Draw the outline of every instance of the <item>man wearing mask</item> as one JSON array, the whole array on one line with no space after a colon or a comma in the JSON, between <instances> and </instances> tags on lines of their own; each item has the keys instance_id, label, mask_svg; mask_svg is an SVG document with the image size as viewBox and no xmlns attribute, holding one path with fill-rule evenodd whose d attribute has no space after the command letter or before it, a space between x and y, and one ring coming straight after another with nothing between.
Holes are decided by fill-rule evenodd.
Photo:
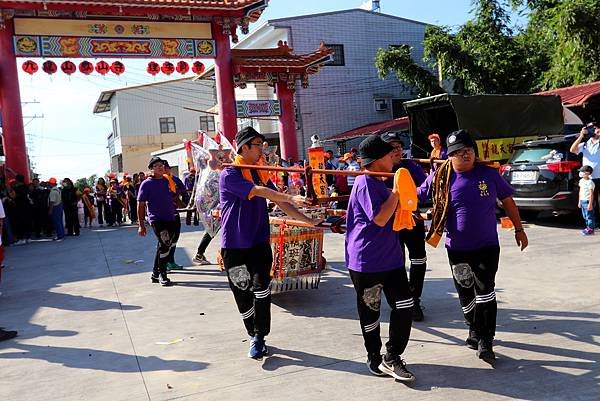
<instances>
[{"instance_id":1,"label":"man wearing mask","mask_svg":"<svg viewBox=\"0 0 600 401\"><path fill-rule=\"evenodd\" d=\"M596 222L600 221L600 210L598 206L598 199L600 184L600 128L594 125L590 126L593 130L593 135L586 141L584 141L586 134L588 134L588 127L584 127L582 128L578 137L573 143L570 148L570 152L574 154L582 154L582 165L589 165L593 170L591 177L595 185L594 196L596 203L595 211L596 215Z\"/></svg>"}]
</instances>

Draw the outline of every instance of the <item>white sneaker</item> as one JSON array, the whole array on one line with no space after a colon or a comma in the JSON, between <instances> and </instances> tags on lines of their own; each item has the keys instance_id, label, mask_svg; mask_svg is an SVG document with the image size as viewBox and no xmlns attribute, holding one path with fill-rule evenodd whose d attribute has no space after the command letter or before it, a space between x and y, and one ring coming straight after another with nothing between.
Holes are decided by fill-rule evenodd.
<instances>
[{"instance_id":1,"label":"white sneaker","mask_svg":"<svg viewBox=\"0 0 600 401\"><path fill-rule=\"evenodd\" d=\"M27 241L25 240L20 240L18 241L13 244L14 246L18 246L27 244Z\"/></svg>"}]
</instances>

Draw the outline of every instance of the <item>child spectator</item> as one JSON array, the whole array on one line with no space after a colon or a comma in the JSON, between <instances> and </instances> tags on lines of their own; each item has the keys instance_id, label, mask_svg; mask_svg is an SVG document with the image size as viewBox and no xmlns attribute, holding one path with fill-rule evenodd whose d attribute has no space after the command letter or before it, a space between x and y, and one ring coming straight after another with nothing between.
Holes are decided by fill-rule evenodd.
<instances>
[{"instance_id":1,"label":"child spectator","mask_svg":"<svg viewBox=\"0 0 600 401\"><path fill-rule=\"evenodd\" d=\"M594 195L595 185L591 177L593 170L592 166L585 165L580 168L580 174L581 179L579 182L579 199L578 206L581 210L587 227L581 233L586 236L593 235L595 226L594 203Z\"/></svg>"},{"instance_id":2,"label":"child spectator","mask_svg":"<svg viewBox=\"0 0 600 401\"><path fill-rule=\"evenodd\" d=\"M95 198L93 194L90 193L91 191L89 187L84 187L84 193L82 197L84 216L84 227L92 227L92 223L95 217L95 211L94 202Z\"/></svg>"}]
</instances>

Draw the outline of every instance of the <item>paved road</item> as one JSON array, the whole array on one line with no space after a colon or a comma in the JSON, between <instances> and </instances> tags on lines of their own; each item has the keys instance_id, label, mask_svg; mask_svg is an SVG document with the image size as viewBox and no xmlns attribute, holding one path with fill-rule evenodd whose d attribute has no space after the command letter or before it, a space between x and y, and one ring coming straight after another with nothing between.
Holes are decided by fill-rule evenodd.
<instances>
[{"instance_id":1,"label":"paved road","mask_svg":"<svg viewBox=\"0 0 600 401\"><path fill-rule=\"evenodd\" d=\"M343 236L326 235L326 256L331 265L319 289L274 296L272 333L267 340L273 355L261 363L246 358L248 343L224 275L211 266L196 267L190 262L202 233L193 227L184 228L176 258L186 269L171 276L178 286L163 288L149 282L154 245L154 237L138 238L134 228L84 230L80 238L70 238L61 243L41 242L7 249L7 264L0 289L0 326L19 330L18 338L0 343L0 400L245 400L507 400L599 400L600 388L600 297L597 289L600 277L600 237L582 238L578 225L546 218L528 227L531 248L521 254L513 243L512 232L501 230L502 256L497 282L499 313L496 351L499 359L493 367L477 359L473 351L462 345L466 334L443 248L429 249L429 263L424 298L426 321L414 324L408 349L404 356L418 380L412 387L368 375L352 286L343 264ZM219 241L215 240L209 249L212 260Z\"/></svg>"}]
</instances>

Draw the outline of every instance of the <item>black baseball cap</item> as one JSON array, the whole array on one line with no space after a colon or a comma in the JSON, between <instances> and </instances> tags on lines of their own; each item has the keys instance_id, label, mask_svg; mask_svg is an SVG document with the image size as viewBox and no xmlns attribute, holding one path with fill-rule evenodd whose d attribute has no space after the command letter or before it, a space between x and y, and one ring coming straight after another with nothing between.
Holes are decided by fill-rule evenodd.
<instances>
[{"instance_id":1,"label":"black baseball cap","mask_svg":"<svg viewBox=\"0 0 600 401\"><path fill-rule=\"evenodd\" d=\"M361 159L361 165L364 167L379 159L383 157L395 149L391 145L386 142L378 135L370 135L360 143L359 148L359 152Z\"/></svg>"},{"instance_id":2,"label":"black baseball cap","mask_svg":"<svg viewBox=\"0 0 600 401\"><path fill-rule=\"evenodd\" d=\"M148 164L148 168L151 169L152 169L154 164L158 162L162 162L164 165L166 162L164 160L157 156L153 156L150 160Z\"/></svg>"},{"instance_id":3,"label":"black baseball cap","mask_svg":"<svg viewBox=\"0 0 600 401\"><path fill-rule=\"evenodd\" d=\"M447 154L449 155L456 151L457 151L466 147L470 147L474 148L476 147L475 143L467 131L463 129L456 131L452 132L446 139L447 145Z\"/></svg>"},{"instance_id":4,"label":"black baseball cap","mask_svg":"<svg viewBox=\"0 0 600 401\"><path fill-rule=\"evenodd\" d=\"M242 146L258 136L263 141L265 140L265 136L261 134L251 127L245 127L237 133L235 137L236 147L236 151L239 152Z\"/></svg>"}]
</instances>

